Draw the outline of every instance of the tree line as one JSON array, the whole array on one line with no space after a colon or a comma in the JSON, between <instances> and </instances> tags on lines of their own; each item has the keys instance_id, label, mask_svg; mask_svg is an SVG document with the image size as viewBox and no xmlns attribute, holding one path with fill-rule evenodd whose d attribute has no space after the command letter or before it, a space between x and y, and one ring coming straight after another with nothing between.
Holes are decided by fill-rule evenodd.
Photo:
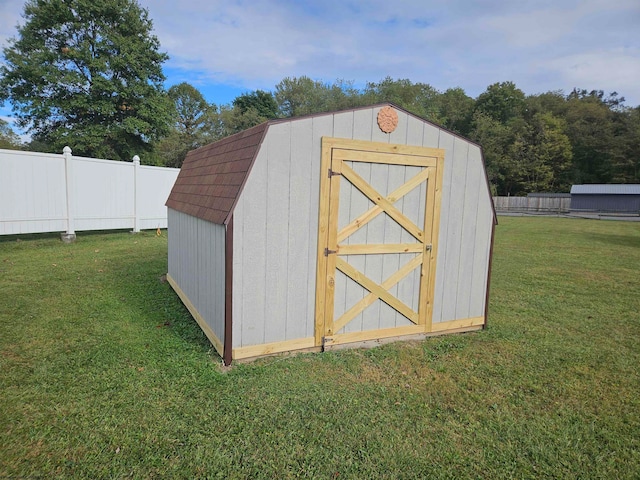
<instances>
[{"instance_id":1,"label":"tree line","mask_svg":"<svg viewBox=\"0 0 640 480\"><path fill-rule=\"evenodd\" d=\"M428 84L387 77L359 88L350 81L323 82L305 76L282 79L271 91L256 90L241 94L228 105L210 104L196 87L186 82L165 89L162 65L167 59L152 31L152 21L135 0L32 0L25 2L24 23L4 50L4 63L0 67L0 99L10 102L19 127L30 132L32 141L24 146L6 123L0 120L0 148L23 148L57 153L70 144L77 155L129 160L138 153L147 163L179 167L188 151L274 118L283 118L390 102L482 145L487 169L494 195L521 195L531 192L562 192L579 183L640 183L640 107L627 107L617 92L606 94L601 90L556 91L527 96L512 82L495 83L474 99L459 87L440 91Z\"/></svg>"}]
</instances>

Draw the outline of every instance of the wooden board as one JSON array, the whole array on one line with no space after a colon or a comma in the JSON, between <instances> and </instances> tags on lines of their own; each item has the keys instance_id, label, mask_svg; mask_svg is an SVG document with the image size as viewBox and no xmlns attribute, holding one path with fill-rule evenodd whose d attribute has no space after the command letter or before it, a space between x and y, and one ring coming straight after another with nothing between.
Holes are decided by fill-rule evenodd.
<instances>
[{"instance_id":1,"label":"wooden board","mask_svg":"<svg viewBox=\"0 0 640 480\"><path fill-rule=\"evenodd\" d=\"M421 147L358 141L324 137L322 147L316 299L316 317L315 346L342 341L375 338L376 332L394 336L430 331L439 221L444 154L442 150ZM398 298L398 283L406 278L414 278L416 300L409 305ZM351 205L340 206L340 202L356 202L362 207L361 197L371 206L354 215ZM411 192L422 192L418 200L405 204L404 199ZM344 289L365 292L355 296ZM401 255L410 255L410 261L401 260ZM390 228L399 232L390 236ZM417 268L420 275L411 276ZM355 325L353 320L363 317ZM337 298L345 305L336 304ZM395 181L387 181L391 175Z\"/></svg>"}]
</instances>

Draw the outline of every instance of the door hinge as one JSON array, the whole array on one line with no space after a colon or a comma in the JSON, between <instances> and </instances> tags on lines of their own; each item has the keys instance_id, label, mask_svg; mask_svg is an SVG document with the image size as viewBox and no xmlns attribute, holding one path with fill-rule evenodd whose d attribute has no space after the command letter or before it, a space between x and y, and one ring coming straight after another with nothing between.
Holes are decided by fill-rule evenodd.
<instances>
[{"instance_id":1,"label":"door hinge","mask_svg":"<svg viewBox=\"0 0 640 480\"><path fill-rule=\"evenodd\" d=\"M427 251L431 251L432 249L432 244L428 244L425 246L425 250Z\"/></svg>"},{"instance_id":2,"label":"door hinge","mask_svg":"<svg viewBox=\"0 0 640 480\"><path fill-rule=\"evenodd\" d=\"M338 172L334 172L331 168L328 171L328 177L331 178L333 176L338 176L342 174Z\"/></svg>"},{"instance_id":3,"label":"door hinge","mask_svg":"<svg viewBox=\"0 0 640 480\"><path fill-rule=\"evenodd\" d=\"M330 250L327 248L325 248L324 252L324 256L326 256L326 257L330 254L335 254L338 252L335 250Z\"/></svg>"},{"instance_id":4,"label":"door hinge","mask_svg":"<svg viewBox=\"0 0 640 480\"><path fill-rule=\"evenodd\" d=\"M329 335L327 335L322 337L322 346L324 347L329 346L333 344L334 340L333 336Z\"/></svg>"}]
</instances>

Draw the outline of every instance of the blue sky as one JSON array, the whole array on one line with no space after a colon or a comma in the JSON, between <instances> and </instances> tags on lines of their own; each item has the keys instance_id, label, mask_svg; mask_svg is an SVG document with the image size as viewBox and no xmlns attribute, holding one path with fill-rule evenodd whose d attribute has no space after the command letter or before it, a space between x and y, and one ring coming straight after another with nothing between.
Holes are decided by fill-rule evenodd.
<instances>
[{"instance_id":1,"label":"blue sky","mask_svg":"<svg viewBox=\"0 0 640 480\"><path fill-rule=\"evenodd\" d=\"M640 105L640 1L636 0L439 1L421 0L322 0L318 1L260 0L138 0L148 10L163 49L172 57L165 65L168 86L185 80L200 89L209 101L218 104L228 103L240 93L257 89L270 90L284 77L306 75L329 83L337 79L352 80L358 87L387 76L427 83L441 91L459 86L475 98L494 82L512 81L528 95L554 90L570 91L575 87L617 92L625 97L629 106ZM15 34L15 26L21 19L23 0L0 0L0 45ZM5 119L10 113L6 105L0 116Z\"/></svg>"}]
</instances>

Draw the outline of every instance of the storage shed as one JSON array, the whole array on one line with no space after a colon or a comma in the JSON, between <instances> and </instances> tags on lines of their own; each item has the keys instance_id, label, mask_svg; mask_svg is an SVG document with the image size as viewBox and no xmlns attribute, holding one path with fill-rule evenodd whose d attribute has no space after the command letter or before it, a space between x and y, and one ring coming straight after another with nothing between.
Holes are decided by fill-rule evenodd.
<instances>
[{"instance_id":1,"label":"storage shed","mask_svg":"<svg viewBox=\"0 0 640 480\"><path fill-rule=\"evenodd\" d=\"M586 184L582 185L573 185L571 189L571 203L570 207L571 211L583 213L593 212L598 213L640 214L640 185L636 184Z\"/></svg>"},{"instance_id":2,"label":"storage shed","mask_svg":"<svg viewBox=\"0 0 640 480\"><path fill-rule=\"evenodd\" d=\"M480 146L390 104L267 122L188 153L168 200L168 280L226 363L239 359L298 350L323 350L339 346L481 329L486 323L492 244L496 219Z\"/></svg>"}]
</instances>

